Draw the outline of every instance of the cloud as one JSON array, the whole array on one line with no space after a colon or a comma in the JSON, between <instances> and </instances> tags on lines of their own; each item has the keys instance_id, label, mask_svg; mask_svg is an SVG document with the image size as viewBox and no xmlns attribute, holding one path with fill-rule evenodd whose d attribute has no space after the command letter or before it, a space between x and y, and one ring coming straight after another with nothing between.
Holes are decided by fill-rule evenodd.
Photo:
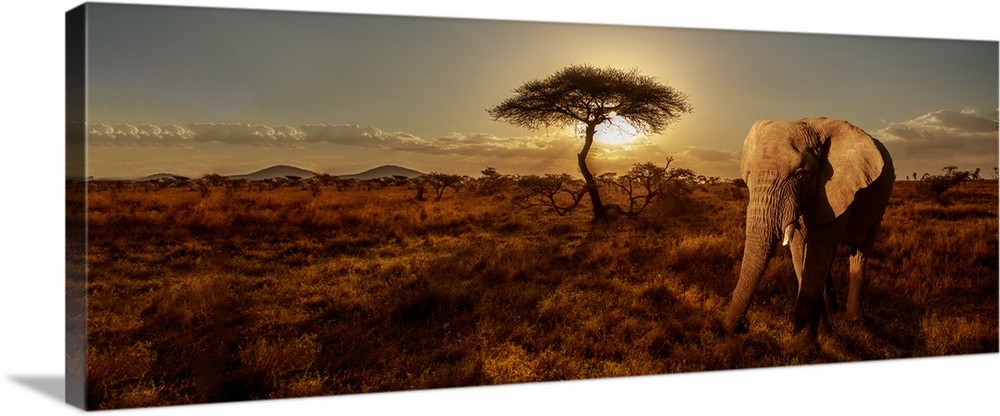
<instances>
[{"instance_id":1,"label":"cloud","mask_svg":"<svg viewBox=\"0 0 1000 416\"><path fill-rule=\"evenodd\" d=\"M572 137L561 135L502 138L488 133L475 133L469 134L455 133L437 138L427 139L403 132L385 132L372 126L342 125L306 125L299 127L304 135L304 141L308 143L327 143L383 150L390 150L437 155L480 156L525 156L531 154L540 156L555 150L561 151L574 141Z\"/></svg>"},{"instance_id":2,"label":"cloud","mask_svg":"<svg viewBox=\"0 0 1000 416\"><path fill-rule=\"evenodd\" d=\"M88 125L88 144L99 146L193 148L196 143L221 143L262 147L280 147L301 148L303 133L296 128L288 126L278 126L274 127L263 125L212 123L197 123L184 126L173 124L160 125L146 124L135 125L123 124L112 125L101 123Z\"/></svg>"},{"instance_id":3,"label":"cloud","mask_svg":"<svg viewBox=\"0 0 1000 416\"><path fill-rule=\"evenodd\" d=\"M383 150L405 150L420 149L426 147L433 147L424 140L414 135L403 132L385 132L377 128L369 126L312 124L314 125L304 125L299 128L303 133L305 143L327 143L340 145L353 146Z\"/></svg>"},{"instance_id":4,"label":"cloud","mask_svg":"<svg viewBox=\"0 0 1000 416\"><path fill-rule=\"evenodd\" d=\"M980 116L977 110L968 109L960 112L949 110L941 110L925 114L906 121L891 123L886 127L873 133L884 142L903 142L911 146L931 148L960 148L974 141L997 142L997 112L994 111L992 119Z\"/></svg>"},{"instance_id":5,"label":"cloud","mask_svg":"<svg viewBox=\"0 0 1000 416\"><path fill-rule=\"evenodd\" d=\"M424 138L405 132L387 132L372 126L321 124L308 124L295 127L284 125L274 126L233 123L193 123L185 126L171 125L121 125L96 124L89 126L89 141L91 145L132 147L137 146L167 146L189 148L205 143L219 143L242 146L302 149L313 145L329 144L367 149L415 153L436 156L456 156L482 158L535 158L548 159L572 157L582 145L578 137L560 133L537 136L501 137L487 133L454 133L432 138ZM647 141L616 146L600 145L594 157L610 156L599 153L609 151L616 154L629 150L634 151L650 146Z\"/></svg>"},{"instance_id":6,"label":"cloud","mask_svg":"<svg viewBox=\"0 0 1000 416\"><path fill-rule=\"evenodd\" d=\"M969 134L997 132L997 120L980 117L977 110L973 109L967 109L960 112L956 112L947 110L941 110L918 117L911 122L913 125L936 129L962 135Z\"/></svg>"},{"instance_id":7,"label":"cloud","mask_svg":"<svg viewBox=\"0 0 1000 416\"><path fill-rule=\"evenodd\" d=\"M195 123L187 126L193 134L193 141L201 143L215 142L236 145L246 145L260 147L304 148L303 141L304 133L295 127L283 125L274 127L263 125L256 125L233 123Z\"/></svg>"},{"instance_id":8,"label":"cloud","mask_svg":"<svg viewBox=\"0 0 1000 416\"><path fill-rule=\"evenodd\" d=\"M304 125L299 127L304 135L304 140L308 143L329 143L345 145L356 145L363 146L377 143L382 141L383 132L376 128L372 127L365 127L354 125Z\"/></svg>"},{"instance_id":9,"label":"cloud","mask_svg":"<svg viewBox=\"0 0 1000 416\"><path fill-rule=\"evenodd\" d=\"M171 124L160 126L148 124L135 125L127 124L119 124L112 126L107 124L100 123L87 126L87 138L90 145L106 146L143 147L160 147L193 148L192 139L194 135L192 131L182 126Z\"/></svg>"},{"instance_id":10,"label":"cloud","mask_svg":"<svg viewBox=\"0 0 1000 416\"><path fill-rule=\"evenodd\" d=\"M941 166L956 164L961 165L972 165L995 164L998 154L998 133L997 110L993 110L991 117L984 117L976 109L966 109L961 111L947 110L940 110L921 115L912 119L899 122L891 122L885 127L871 134L882 141L889 150L897 167L906 170L936 170Z\"/></svg>"},{"instance_id":11,"label":"cloud","mask_svg":"<svg viewBox=\"0 0 1000 416\"><path fill-rule=\"evenodd\" d=\"M457 133L431 140L423 148L411 150L437 154L449 154L469 156L479 155L484 156L507 157L551 157L557 154L561 157L565 157L570 148L579 146L577 139L571 136L562 135L508 137L498 137L490 134L478 133L468 135Z\"/></svg>"}]
</instances>

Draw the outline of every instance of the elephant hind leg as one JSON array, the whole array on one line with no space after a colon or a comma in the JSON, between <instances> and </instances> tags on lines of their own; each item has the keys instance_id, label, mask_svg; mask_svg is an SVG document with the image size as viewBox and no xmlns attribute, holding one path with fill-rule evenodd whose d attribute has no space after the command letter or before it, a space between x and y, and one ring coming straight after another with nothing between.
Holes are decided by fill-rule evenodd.
<instances>
[{"instance_id":1,"label":"elephant hind leg","mask_svg":"<svg viewBox=\"0 0 1000 416\"><path fill-rule=\"evenodd\" d=\"M865 255L861 250L857 250L850 256L849 263L849 285L846 316L849 321L862 321L864 318L860 302L861 298L862 285L864 280L864 271L867 260Z\"/></svg>"}]
</instances>

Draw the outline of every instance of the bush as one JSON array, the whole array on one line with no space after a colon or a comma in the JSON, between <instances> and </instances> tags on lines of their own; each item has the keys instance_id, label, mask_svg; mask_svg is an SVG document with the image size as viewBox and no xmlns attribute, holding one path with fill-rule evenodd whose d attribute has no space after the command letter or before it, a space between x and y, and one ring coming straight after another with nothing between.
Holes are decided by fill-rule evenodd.
<instances>
[{"instance_id":1,"label":"bush","mask_svg":"<svg viewBox=\"0 0 1000 416\"><path fill-rule=\"evenodd\" d=\"M476 192L477 195L497 195L508 191L514 184L515 180L514 176L502 174L492 167L489 167L481 172L482 176L476 180L477 187Z\"/></svg>"},{"instance_id":2,"label":"bush","mask_svg":"<svg viewBox=\"0 0 1000 416\"><path fill-rule=\"evenodd\" d=\"M642 214L651 203L665 195L669 195L674 198L681 198L691 193L691 185L695 180L696 176L691 169L671 167L673 157L668 157L664 166L658 166L650 162L636 164L622 176L617 176L613 173L602 174L598 178L602 183L625 194L628 201L627 208L622 211L629 216L636 216Z\"/></svg>"},{"instance_id":3,"label":"bush","mask_svg":"<svg viewBox=\"0 0 1000 416\"><path fill-rule=\"evenodd\" d=\"M582 199L588 192L588 188L582 180L572 178L567 174L528 175L519 177L516 181L517 189L513 201L517 205L524 207L532 207L536 206L551 207L558 215L563 216L573 211L580 203Z\"/></svg>"},{"instance_id":4,"label":"bush","mask_svg":"<svg viewBox=\"0 0 1000 416\"><path fill-rule=\"evenodd\" d=\"M949 201L942 194L960 183L973 177L973 173L968 171L957 171L956 166L948 166L943 169L945 173L941 175L929 175L925 174L918 187L921 192L929 196L942 205L948 205Z\"/></svg>"}]
</instances>

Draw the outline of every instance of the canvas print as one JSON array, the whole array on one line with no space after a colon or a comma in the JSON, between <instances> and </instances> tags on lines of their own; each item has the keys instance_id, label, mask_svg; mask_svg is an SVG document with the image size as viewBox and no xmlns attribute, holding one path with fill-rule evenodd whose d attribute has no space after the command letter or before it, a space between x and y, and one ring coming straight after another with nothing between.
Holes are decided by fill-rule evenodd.
<instances>
[{"instance_id":1,"label":"canvas print","mask_svg":"<svg viewBox=\"0 0 1000 416\"><path fill-rule=\"evenodd\" d=\"M88 3L66 13L67 28L67 401L87 409L110 409L615 377L998 352L998 42L872 37Z\"/></svg>"}]
</instances>

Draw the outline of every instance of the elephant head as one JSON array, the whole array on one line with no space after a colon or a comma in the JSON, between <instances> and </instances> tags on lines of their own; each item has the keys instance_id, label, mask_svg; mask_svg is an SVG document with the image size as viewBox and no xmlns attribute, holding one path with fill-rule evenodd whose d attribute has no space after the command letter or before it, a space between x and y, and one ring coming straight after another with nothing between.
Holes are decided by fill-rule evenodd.
<instances>
[{"instance_id":1,"label":"elephant head","mask_svg":"<svg viewBox=\"0 0 1000 416\"><path fill-rule=\"evenodd\" d=\"M806 224L819 225L830 224L847 211L859 190L865 188L879 177L884 169L882 153L871 137L860 129L844 121L822 118L793 121L757 121L746 136L741 159L741 173L749 188L749 201L747 209L745 246L739 279L723 319L724 328L731 332L740 327L777 241L787 246L794 238L804 238ZM809 315L822 313L823 302L821 297L818 305L808 305ZM830 270L828 264L822 274L824 284ZM800 265L796 263L796 271L802 285ZM796 332L800 324L796 316Z\"/></svg>"}]
</instances>

